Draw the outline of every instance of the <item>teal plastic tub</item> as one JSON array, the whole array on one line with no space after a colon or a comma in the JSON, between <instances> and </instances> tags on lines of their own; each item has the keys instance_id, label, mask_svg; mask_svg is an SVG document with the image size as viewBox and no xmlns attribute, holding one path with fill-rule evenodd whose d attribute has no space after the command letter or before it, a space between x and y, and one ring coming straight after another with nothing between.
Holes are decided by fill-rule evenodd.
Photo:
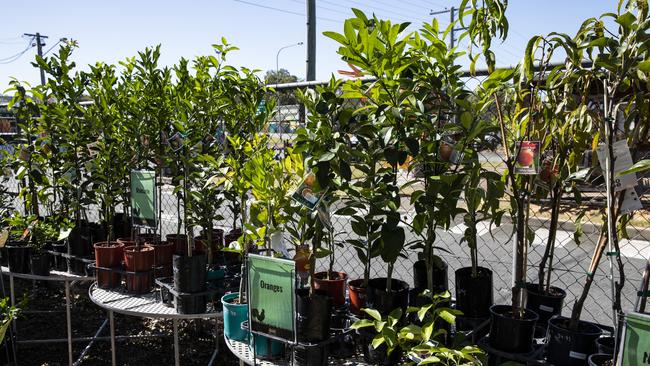
<instances>
[{"instance_id":1,"label":"teal plastic tub","mask_svg":"<svg viewBox=\"0 0 650 366\"><path fill-rule=\"evenodd\" d=\"M230 293L225 295L221 299L223 310L224 334L226 338L236 341L247 341L249 338L249 332L241 328L241 323L248 320L248 304L234 304L232 301L238 297L239 293Z\"/></svg>"}]
</instances>

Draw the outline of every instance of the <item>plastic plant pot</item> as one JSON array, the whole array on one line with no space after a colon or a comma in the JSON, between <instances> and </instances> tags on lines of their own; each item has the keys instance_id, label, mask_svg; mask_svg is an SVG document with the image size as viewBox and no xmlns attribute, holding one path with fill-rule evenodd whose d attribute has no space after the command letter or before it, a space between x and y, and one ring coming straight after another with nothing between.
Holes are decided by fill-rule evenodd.
<instances>
[{"instance_id":1,"label":"plastic plant pot","mask_svg":"<svg viewBox=\"0 0 650 366\"><path fill-rule=\"evenodd\" d=\"M360 309L366 307L367 292L365 287L363 287L363 279L356 279L348 282L348 288L350 304L350 312L353 314L358 315L362 314Z\"/></svg>"},{"instance_id":2,"label":"plastic plant pot","mask_svg":"<svg viewBox=\"0 0 650 366\"><path fill-rule=\"evenodd\" d=\"M50 276L50 255L45 252L41 253L31 254L29 258L30 264L31 273L34 275L43 276Z\"/></svg>"},{"instance_id":3,"label":"plastic plant pot","mask_svg":"<svg viewBox=\"0 0 650 366\"><path fill-rule=\"evenodd\" d=\"M576 331L568 329L569 319L562 317L557 317L549 320L548 324L549 328L548 332L549 336L547 350L547 360L551 363L556 365L577 366L586 366L588 363L588 356L597 352L596 340L602 335L602 329L594 324L580 321Z\"/></svg>"},{"instance_id":4,"label":"plastic plant pot","mask_svg":"<svg viewBox=\"0 0 650 366\"><path fill-rule=\"evenodd\" d=\"M124 261L127 272L137 272L135 273L126 273L126 282L127 290L136 293L145 293L151 291L153 286L152 275L152 270L155 260L154 248L149 246L143 246L139 247L135 246L124 247Z\"/></svg>"},{"instance_id":5,"label":"plastic plant pot","mask_svg":"<svg viewBox=\"0 0 650 366\"><path fill-rule=\"evenodd\" d=\"M512 312L512 306L508 305L494 305L490 308L491 318L489 337L489 342L491 346L500 351L512 353L526 353L531 352L535 330L535 326L539 316L534 312L530 310L525 310L522 318L514 318Z\"/></svg>"},{"instance_id":6,"label":"plastic plant pot","mask_svg":"<svg viewBox=\"0 0 650 366\"><path fill-rule=\"evenodd\" d=\"M367 307L377 310L383 315L387 315L393 310L397 308L402 308L403 311L408 307L409 293L409 285L405 282L400 280L394 279L391 280L391 291L389 294L386 290L387 278L377 278L369 280L367 291Z\"/></svg>"},{"instance_id":7,"label":"plastic plant pot","mask_svg":"<svg viewBox=\"0 0 650 366\"><path fill-rule=\"evenodd\" d=\"M319 272L314 274L314 288L316 292L325 294L332 298L332 305L337 308L341 307L345 305L345 285L348 277L346 273L333 271L329 275L329 280L328 277L328 272Z\"/></svg>"},{"instance_id":8,"label":"plastic plant pot","mask_svg":"<svg viewBox=\"0 0 650 366\"><path fill-rule=\"evenodd\" d=\"M477 277L472 277L472 267L464 267L455 271L456 295L456 308L463 312L463 316L469 318L486 318L490 316L490 308L493 304L492 270L478 266Z\"/></svg>"},{"instance_id":9,"label":"plastic plant pot","mask_svg":"<svg viewBox=\"0 0 650 366\"><path fill-rule=\"evenodd\" d=\"M448 290L448 266L446 262L441 262L443 265L439 268L434 263L433 270L433 293L439 293ZM421 289L427 289L427 278L426 261L422 260L418 260L413 264L414 278L414 288Z\"/></svg>"},{"instance_id":10,"label":"plastic plant pot","mask_svg":"<svg viewBox=\"0 0 650 366\"><path fill-rule=\"evenodd\" d=\"M8 259L8 266L10 272L19 273L30 273L29 263L29 259L32 247L22 243L14 242L10 242L5 246Z\"/></svg>"},{"instance_id":11,"label":"plastic plant pot","mask_svg":"<svg viewBox=\"0 0 650 366\"><path fill-rule=\"evenodd\" d=\"M123 244L115 242L99 242L94 244L96 266L104 268L114 268L119 266L123 259ZM97 269L97 283L100 288L114 288L120 285L121 281L120 273L116 273L105 270Z\"/></svg>"},{"instance_id":12,"label":"plastic plant pot","mask_svg":"<svg viewBox=\"0 0 650 366\"><path fill-rule=\"evenodd\" d=\"M557 287L550 287L550 294L545 294L539 293L539 286L536 284L529 284L526 285L527 298L526 303L526 308L536 312L539 316L538 324L542 325L547 323L553 316L561 315L562 309L566 295L565 291Z\"/></svg>"},{"instance_id":13,"label":"plastic plant pot","mask_svg":"<svg viewBox=\"0 0 650 366\"><path fill-rule=\"evenodd\" d=\"M284 344L280 341L274 340L264 336L256 334L253 334L253 337L250 337L250 346L252 347L254 343L254 345L256 354L258 358L263 359L271 360L280 358L284 352Z\"/></svg>"},{"instance_id":14,"label":"plastic plant pot","mask_svg":"<svg viewBox=\"0 0 650 366\"><path fill-rule=\"evenodd\" d=\"M240 304L235 302L239 297L239 293L230 293L225 295L221 299L223 310L224 334L226 338L236 341L247 341L249 336L249 332L241 328L241 324L248 319L248 304Z\"/></svg>"}]
</instances>

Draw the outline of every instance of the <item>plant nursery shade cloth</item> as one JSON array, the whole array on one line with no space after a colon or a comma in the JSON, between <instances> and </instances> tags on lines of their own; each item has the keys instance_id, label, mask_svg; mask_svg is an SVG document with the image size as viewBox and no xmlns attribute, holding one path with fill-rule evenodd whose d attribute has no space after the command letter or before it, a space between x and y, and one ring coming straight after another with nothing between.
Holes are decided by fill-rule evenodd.
<instances>
[{"instance_id":1,"label":"plant nursery shade cloth","mask_svg":"<svg viewBox=\"0 0 650 366\"><path fill-rule=\"evenodd\" d=\"M622 359L619 365L626 366L635 366L650 365L650 314L631 313L626 316L626 326L624 336L624 342L621 354Z\"/></svg>"},{"instance_id":2,"label":"plant nursery shade cloth","mask_svg":"<svg viewBox=\"0 0 650 366\"><path fill-rule=\"evenodd\" d=\"M151 228L155 229L157 225L156 209L157 205L156 198L156 183L154 171L136 170L131 170L131 203L133 226Z\"/></svg>"},{"instance_id":3,"label":"plant nursery shade cloth","mask_svg":"<svg viewBox=\"0 0 650 366\"><path fill-rule=\"evenodd\" d=\"M256 332L287 340L294 341L294 334L295 274L295 261L250 254L248 262L249 293L248 297L251 329Z\"/></svg>"}]
</instances>

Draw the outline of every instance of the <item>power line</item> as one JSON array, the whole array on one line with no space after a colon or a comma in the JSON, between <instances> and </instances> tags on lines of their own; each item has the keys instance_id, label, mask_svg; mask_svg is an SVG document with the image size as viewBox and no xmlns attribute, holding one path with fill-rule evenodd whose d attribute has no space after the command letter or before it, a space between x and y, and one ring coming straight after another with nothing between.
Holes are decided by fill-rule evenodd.
<instances>
[{"instance_id":1,"label":"power line","mask_svg":"<svg viewBox=\"0 0 650 366\"><path fill-rule=\"evenodd\" d=\"M412 15L408 15L403 13L397 12L391 9L387 9L382 7L372 5L371 7L370 5L354 0L348 0L348 2L349 2L361 5L373 10L380 10L389 14L393 14L397 15L405 20L411 19L412 20L427 21L423 18L415 17Z\"/></svg>"},{"instance_id":2,"label":"power line","mask_svg":"<svg viewBox=\"0 0 650 366\"><path fill-rule=\"evenodd\" d=\"M251 6L262 8L275 11L277 12L281 12L293 15L304 17L306 16L306 14L289 10L283 9L278 8L264 5L243 0L233 0L233 1L245 4ZM317 17L317 19L325 21L333 22L338 23L343 23L339 20L323 17Z\"/></svg>"},{"instance_id":3,"label":"power line","mask_svg":"<svg viewBox=\"0 0 650 366\"><path fill-rule=\"evenodd\" d=\"M333 12L347 16L351 16L353 14L350 12L346 12L332 8L327 7L320 5L317 4L317 7L320 9L328 11ZM304 5L304 1L296 0L287 0L298 4Z\"/></svg>"},{"instance_id":4,"label":"power line","mask_svg":"<svg viewBox=\"0 0 650 366\"><path fill-rule=\"evenodd\" d=\"M19 52L18 53L8 57L0 59L0 64L6 64L11 63L17 60L30 49L33 47L32 42L34 38L33 36L29 41L27 46L23 51Z\"/></svg>"}]
</instances>

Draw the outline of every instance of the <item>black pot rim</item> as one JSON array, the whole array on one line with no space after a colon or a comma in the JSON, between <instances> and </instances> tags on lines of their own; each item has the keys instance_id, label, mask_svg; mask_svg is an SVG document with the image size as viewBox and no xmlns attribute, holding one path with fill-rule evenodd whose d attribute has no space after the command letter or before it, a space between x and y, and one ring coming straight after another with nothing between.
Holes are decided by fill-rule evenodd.
<instances>
[{"instance_id":1,"label":"black pot rim","mask_svg":"<svg viewBox=\"0 0 650 366\"><path fill-rule=\"evenodd\" d=\"M414 268L417 266L425 266L426 268L426 260L422 259L420 259L413 263ZM439 270L443 270L448 268L449 267L447 263L441 258L443 257L438 257L441 259L441 263L443 263L443 265L442 267L438 267ZM435 263L434 261L434 265L435 267Z\"/></svg>"},{"instance_id":2,"label":"black pot rim","mask_svg":"<svg viewBox=\"0 0 650 366\"><path fill-rule=\"evenodd\" d=\"M487 277L492 275L492 270L488 268L480 266L477 267L478 277L480 278ZM472 267L470 266L468 267L464 267L460 268L455 271L456 276L458 276L458 274L463 274L466 272L470 272L471 274Z\"/></svg>"},{"instance_id":3,"label":"black pot rim","mask_svg":"<svg viewBox=\"0 0 650 366\"><path fill-rule=\"evenodd\" d=\"M524 319L517 319L504 315L512 310L512 305L492 305L490 308L491 315L496 316L502 318L506 318L517 321L522 322L535 322L539 319L539 315L535 312L529 309L524 309Z\"/></svg>"},{"instance_id":4,"label":"black pot rim","mask_svg":"<svg viewBox=\"0 0 650 366\"><path fill-rule=\"evenodd\" d=\"M616 345L614 343L616 340L617 339L613 336L603 336L605 337L600 337L596 339L596 343L603 346L612 346ZM612 345L603 343L605 340L609 342L610 340L612 343Z\"/></svg>"},{"instance_id":5,"label":"black pot rim","mask_svg":"<svg viewBox=\"0 0 650 366\"><path fill-rule=\"evenodd\" d=\"M535 283L526 283L526 291L535 295L539 297L546 298L558 299L562 298L562 299L566 298L567 293L566 292L566 291L558 287L552 286L550 288L558 292L560 292L560 295L559 295L542 294L535 290L537 289L539 285Z\"/></svg>"},{"instance_id":6,"label":"black pot rim","mask_svg":"<svg viewBox=\"0 0 650 366\"><path fill-rule=\"evenodd\" d=\"M355 280L348 281L348 287L355 289L355 290L360 289L365 289L367 288L362 286L363 284L364 279L353 279Z\"/></svg>"},{"instance_id":7,"label":"black pot rim","mask_svg":"<svg viewBox=\"0 0 650 366\"><path fill-rule=\"evenodd\" d=\"M598 336L602 334L603 330L595 324L587 322L580 320L578 322L579 325L590 327L594 331L579 331L581 330L575 331L571 330L560 325L558 323L562 321L568 321L569 318L558 316L551 318L548 323L550 329L552 327L560 331L566 332L581 336Z\"/></svg>"},{"instance_id":8,"label":"black pot rim","mask_svg":"<svg viewBox=\"0 0 650 366\"><path fill-rule=\"evenodd\" d=\"M380 290L385 292L386 286L385 287L388 278L384 277L377 278L373 278L368 281L368 288L372 288L376 290ZM397 283L400 288L396 288L395 286L392 286L391 291L393 293L408 292L409 288L408 283L402 280L396 279L394 278L390 280L394 283L393 284ZM373 286L373 284L380 284L380 282L384 286Z\"/></svg>"},{"instance_id":9,"label":"black pot rim","mask_svg":"<svg viewBox=\"0 0 650 366\"><path fill-rule=\"evenodd\" d=\"M613 355L604 353L596 353L589 356L588 359L593 362L595 358L601 358L601 357L605 360L609 359L613 359Z\"/></svg>"}]
</instances>

